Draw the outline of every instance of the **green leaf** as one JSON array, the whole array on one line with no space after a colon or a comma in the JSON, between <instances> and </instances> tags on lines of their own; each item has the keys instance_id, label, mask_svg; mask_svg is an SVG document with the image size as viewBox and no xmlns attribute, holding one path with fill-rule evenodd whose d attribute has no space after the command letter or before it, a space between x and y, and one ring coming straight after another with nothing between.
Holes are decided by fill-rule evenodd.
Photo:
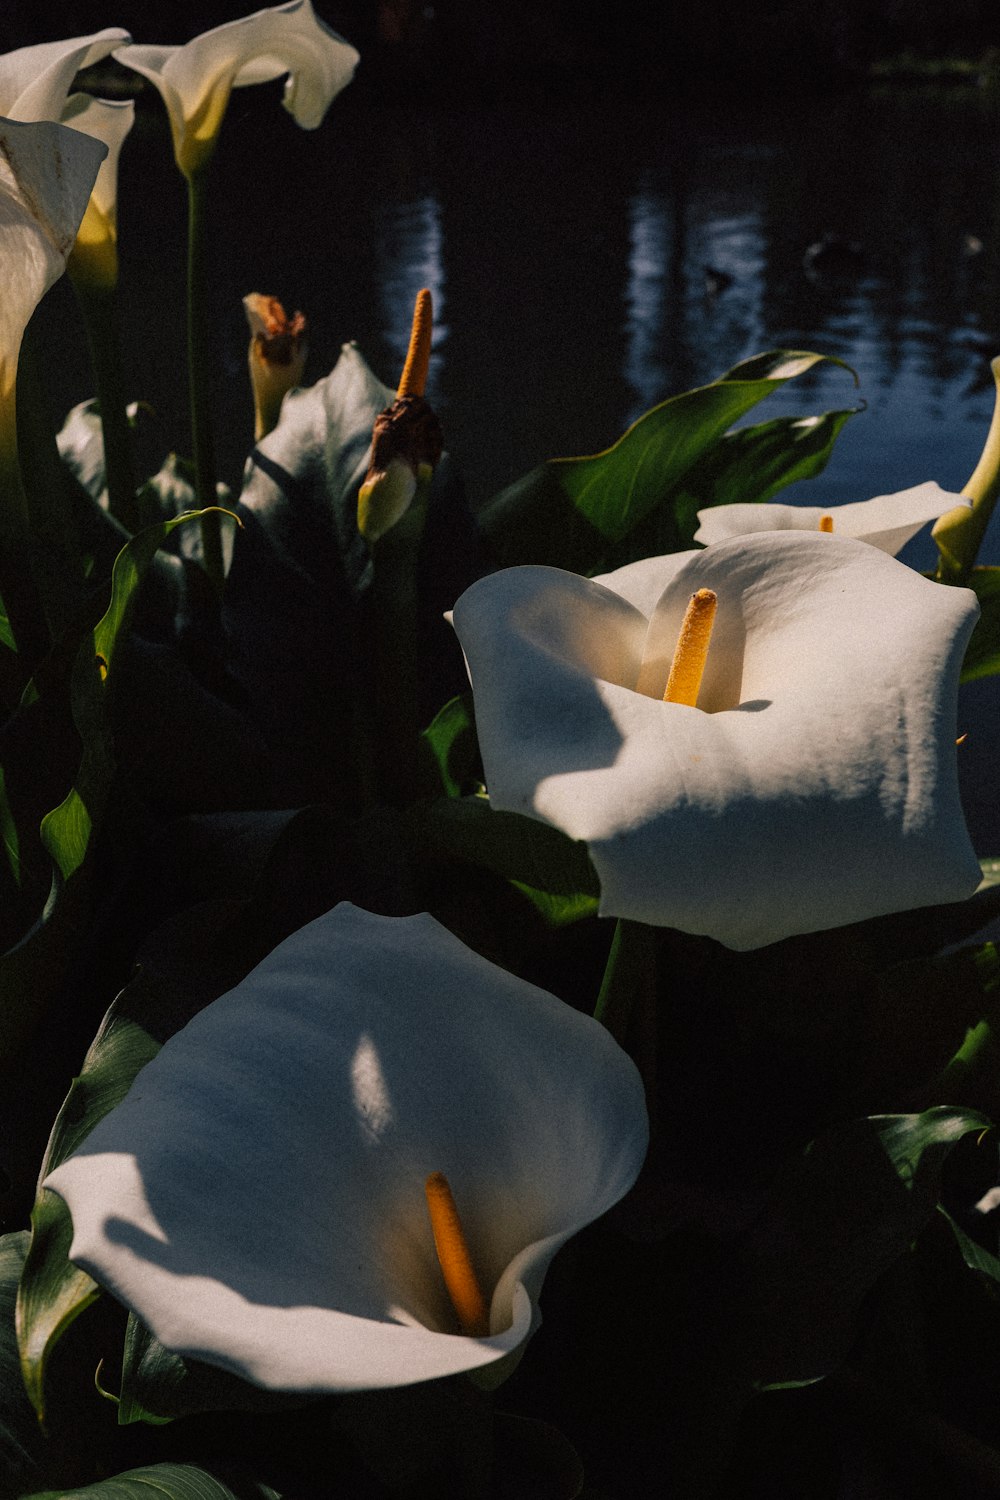
<instances>
[{"instance_id":1,"label":"green leaf","mask_svg":"<svg viewBox=\"0 0 1000 1500\"><path fill-rule=\"evenodd\" d=\"M857 1321L865 1296L932 1218L940 1195L942 1169L949 1153L968 1132L984 1130L990 1121L974 1111L939 1106L921 1114L876 1116L833 1128L781 1170L720 1291L720 1317L731 1324L722 1358L739 1360L755 1390L810 1383L832 1372L845 1358L858 1332Z\"/></svg>"},{"instance_id":2,"label":"green leaf","mask_svg":"<svg viewBox=\"0 0 1000 1500\"><path fill-rule=\"evenodd\" d=\"M816 476L824 470L838 435L856 411L853 407L805 417L782 417L726 433L687 474L670 497L669 504L659 506L646 521L629 534L622 550L616 549L607 557L607 567L622 565L637 558L690 548L698 525L697 512L707 507L747 501L765 502L789 484Z\"/></svg>"},{"instance_id":3,"label":"green leaf","mask_svg":"<svg viewBox=\"0 0 1000 1500\"><path fill-rule=\"evenodd\" d=\"M482 780L471 693L457 696L444 705L421 735L426 780L432 785L434 794L443 793L446 797L455 798L473 790L473 784Z\"/></svg>"},{"instance_id":4,"label":"green leaf","mask_svg":"<svg viewBox=\"0 0 1000 1500\"><path fill-rule=\"evenodd\" d=\"M254 1386L225 1370L182 1357L165 1349L134 1314L129 1313L122 1357L122 1373L118 1417L119 1424L127 1425L139 1422L160 1425L189 1414L213 1411L280 1411L302 1405L309 1397L267 1390Z\"/></svg>"},{"instance_id":5,"label":"green leaf","mask_svg":"<svg viewBox=\"0 0 1000 1500\"><path fill-rule=\"evenodd\" d=\"M24 1496L22 1500L282 1500L278 1492L256 1480L228 1476L224 1479L200 1466L180 1463L162 1463L151 1466L133 1469L82 1488L39 1492Z\"/></svg>"},{"instance_id":6,"label":"green leaf","mask_svg":"<svg viewBox=\"0 0 1000 1500\"><path fill-rule=\"evenodd\" d=\"M73 722L83 748L72 785L60 803L42 816L38 836L54 868L48 900L24 938L0 957L0 991L5 999L0 1015L0 1054L9 1058L43 1015L84 932L92 899L89 856L107 809L115 771L112 733L108 711L108 695L114 684L116 654L128 630L139 587L164 539L173 529L196 516L188 515L145 529L123 546L114 563L109 605L95 626L87 625L75 653L68 686ZM60 712L61 680L40 679L28 685L18 717L22 760L32 745L32 732L43 735ZM30 831L19 817L14 824L19 840L19 861ZM45 741L36 744L35 756L45 761ZM14 816L8 809L4 823Z\"/></svg>"},{"instance_id":7,"label":"green leaf","mask_svg":"<svg viewBox=\"0 0 1000 1500\"><path fill-rule=\"evenodd\" d=\"M29 1236L25 1231L0 1237L0 1495L23 1494L31 1482L40 1483L38 1455L44 1440L34 1412L22 1385L14 1321L15 1303L18 1283L27 1250Z\"/></svg>"},{"instance_id":8,"label":"green leaf","mask_svg":"<svg viewBox=\"0 0 1000 1500\"><path fill-rule=\"evenodd\" d=\"M969 682L1000 672L1000 567L975 567L964 582L976 593L981 609L981 615L974 629L967 648L962 669L961 682Z\"/></svg>"},{"instance_id":9,"label":"green leaf","mask_svg":"<svg viewBox=\"0 0 1000 1500\"><path fill-rule=\"evenodd\" d=\"M527 562L552 564L579 573L592 573L613 557L616 564L626 560L615 549L656 510L670 511L675 500L690 511L690 494L685 502L686 484L744 413L790 380L830 357L795 351L777 351L744 361L711 384L668 399L640 418L610 449L587 457L551 460L532 471L486 504L479 516L480 527L496 561L505 566ZM781 464L775 451L782 432L776 429L758 439L765 480L773 494L780 485ZM801 459L809 473L822 466L824 437L832 441L843 422L834 413L819 439L819 449ZM733 464L743 461L745 487L754 484L746 450L755 440L736 438L731 448ZM676 547L685 545L684 516L674 520ZM720 469L732 487L731 465L720 459ZM807 448L811 441L806 428L795 432ZM787 459L787 470L793 474L798 460Z\"/></svg>"},{"instance_id":10,"label":"green leaf","mask_svg":"<svg viewBox=\"0 0 1000 1500\"><path fill-rule=\"evenodd\" d=\"M75 1268L67 1258L73 1232L69 1211L57 1194L40 1188L32 1213L32 1237L18 1295L17 1326L23 1380L40 1420L44 1418L44 1382L46 1366L53 1349L75 1318L96 1298L99 1289L89 1276ZM100 1119L123 1099L138 1072L160 1049L139 1018L150 1001L162 1003L162 997L142 971L110 1008L54 1123L39 1176L40 1181L83 1142Z\"/></svg>"},{"instance_id":11,"label":"green leaf","mask_svg":"<svg viewBox=\"0 0 1000 1500\"><path fill-rule=\"evenodd\" d=\"M486 797L466 796L421 805L413 809L409 818L416 852L431 860L457 860L485 869L537 891L576 900L583 897L597 899L599 884L584 843L571 840L555 828L515 813L493 811Z\"/></svg>"}]
</instances>

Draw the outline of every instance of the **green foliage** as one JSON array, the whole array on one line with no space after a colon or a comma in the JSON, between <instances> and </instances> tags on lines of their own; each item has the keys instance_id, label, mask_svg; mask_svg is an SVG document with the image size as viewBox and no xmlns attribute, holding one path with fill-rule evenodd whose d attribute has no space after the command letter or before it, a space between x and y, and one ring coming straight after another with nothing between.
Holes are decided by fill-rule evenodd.
<instances>
[{"instance_id":1,"label":"green foliage","mask_svg":"<svg viewBox=\"0 0 1000 1500\"><path fill-rule=\"evenodd\" d=\"M18 1297L17 1328L25 1386L41 1420L44 1415L44 1382L47 1363L53 1349L72 1322L98 1295L98 1288L88 1275L76 1269L67 1258L73 1230L68 1211L59 1196L40 1188L32 1215L32 1237ZM147 1004L162 998L151 989L151 980L141 973L113 1005L93 1042L55 1122L40 1173L40 1181L83 1142L100 1119L124 1098L136 1074L160 1048L138 1018Z\"/></svg>"},{"instance_id":2,"label":"green foliage","mask_svg":"<svg viewBox=\"0 0 1000 1500\"><path fill-rule=\"evenodd\" d=\"M227 1476L223 1478L197 1465L181 1463L161 1463L130 1470L82 1488L37 1491L23 1500L81 1500L147 1500L281 1500L278 1492L255 1480Z\"/></svg>"},{"instance_id":3,"label":"green foliage","mask_svg":"<svg viewBox=\"0 0 1000 1500\"><path fill-rule=\"evenodd\" d=\"M791 481L820 472L850 411L834 412L818 419L782 419L726 436L730 428L754 406L785 383L830 357L795 351L777 351L744 361L711 384L668 399L644 415L609 449L588 457L550 460L507 488L485 506L477 518L492 555L499 564L544 563L585 574L620 565L653 551L677 551L691 544L696 509L727 501L768 498Z\"/></svg>"},{"instance_id":4,"label":"green foliage","mask_svg":"<svg viewBox=\"0 0 1000 1500\"><path fill-rule=\"evenodd\" d=\"M1000 567L975 567L963 582L976 593L982 612L968 645L962 668L962 682L970 682L1000 672Z\"/></svg>"},{"instance_id":5,"label":"green foliage","mask_svg":"<svg viewBox=\"0 0 1000 1500\"><path fill-rule=\"evenodd\" d=\"M79 941L93 899L88 858L109 804L115 772L113 737L109 713L109 696L114 689L116 656L128 632L139 589L160 546L174 529L194 517L184 516L145 529L122 548L113 566L108 607L96 623L77 630L26 691L19 714L19 726L8 726L8 736L19 757L13 769L30 781L33 776L32 757L45 760L45 736L52 720L61 721L66 695L82 752L72 786L61 802L43 815L37 833L31 822L32 802L21 817L4 778L3 822L8 863L18 884L25 849L33 849L37 838L51 861L51 889L43 909L24 939L0 957L0 987L4 996L0 1019L0 1056L8 1057L43 1015Z\"/></svg>"},{"instance_id":6,"label":"green foliage","mask_svg":"<svg viewBox=\"0 0 1000 1500\"><path fill-rule=\"evenodd\" d=\"M599 887L585 844L573 841L556 829L514 813L492 811L486 796L448 797L414 807L409 818L415 856L430 862L463 862L511 880L554 926L596 913Z\"/></svg>"},{"instance_id":7,"label":"green foliage","mask_svg":"<svg viewBox=\"0 0 1000 1500\"><path fill-rule=\"evenodd\" d=\"M729 1358L738 1358L754 1388L763 1389L808 1383L831 1373L844 1360L858 1333L858 1317L867 1294L933 1216L940 1196L942 1170L948 1155L969 1131L982 1131L991 1122L973 1111L940 1107L913 1115L877 1116L843 1125L826 1133L780 1170L767 1195L764 1208L740 1246L720 1304L723 1322L731 1321Z\"/></svg>"}]
</instances>

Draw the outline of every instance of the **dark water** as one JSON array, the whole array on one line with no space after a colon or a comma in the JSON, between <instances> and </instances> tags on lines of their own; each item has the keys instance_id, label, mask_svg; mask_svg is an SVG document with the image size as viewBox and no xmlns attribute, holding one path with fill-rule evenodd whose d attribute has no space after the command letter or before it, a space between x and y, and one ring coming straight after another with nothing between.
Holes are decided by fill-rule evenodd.
<instances>
[{"instance_id":1,"label":"dark water","mask_svg":"<svg viewBox=\"0 0 1000 1500\"><path fill-rule=\"evenodd\" d=\"M388 385L399 375L415 290L431 286L438 317L431 394L475 503L543 459L606 447L642 411L671 393L707 381L749 354L778 346L834 353L855 367L859 388L843 370L825 366L758 410L761 417L860 404L825 474L798 490L812 504L862 498L931 479L959 489L974 467L994 403L988 359L1000 350L1000 124L989 95L911 91L777 104L736 97L595 99L566 106L420 111L345 91L315 135L298 131L267 87L235 95L214 168L214 283L222 470L235 484L252 434L241 296L252 290L276 294L311 320L310 380L331 367L341 342L353 337ZM130 386L157 409L150 450L186 445L183 350L184 197L158 108L145 111L123 155L120 224ZM981 853L1000 849L1000 820L992 809L998 685L987 681L963 699L963 774ZM67 345L74 314L68 289L59 287L39 318L59 408L90 393L85 361ZM859 250L812 279L802 263L805 250L826 234L857 243ZM918 567L930 564L934 549L923 541L906 554ZM1000 527L989 540L984 560L1000 561ZM725 275L707 290L706 266Z\"/></svg>"}]
</instances>

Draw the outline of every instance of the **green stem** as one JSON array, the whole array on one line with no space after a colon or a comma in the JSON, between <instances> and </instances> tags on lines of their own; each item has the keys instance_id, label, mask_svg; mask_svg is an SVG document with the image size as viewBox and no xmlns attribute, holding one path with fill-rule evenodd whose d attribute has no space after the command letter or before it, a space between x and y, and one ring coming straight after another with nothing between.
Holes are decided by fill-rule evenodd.
<instances>
[{"instance_id":1,"label":"green stem","mask_svg":"<svg viewBox=\"0 0 1000 1500\"><path fill-rule=\"evenodd\" d=\"M50 635L32 566L29 512L17 454L15 397L13 386L7 395L0 398L0 546L0 594L20 660L24 681L28 679L50 647Z\"/></svg>"},{"instance_id":2,"label":"green stem","mask_svg":"<svg viewBox=\"0 0 1000 1500\"><path fill-rule=\"evenodd\" d=\"M207 290L206 237L207 168L203 167L187 177L189 194L188 278L187 282L189 386L195 482L198 507L203 509L217 505L215 458L211 417L212 361ZM215 510L201 517L201 535L204 567L219 594L224 585L224 565L219 516Z\"/></svg>"},{"instance_id":3,"label":"green stem","mask_svg":"<svg viewBox=\"0 0 1000 1500\"><path fill-rule=\"evenodd\" d=\"M628 919L618 918L594 1015L623 1046L636 999L655 990L659 929Z\"/></svg>"},{"instance_id":4,"label":"green stem","mask_svg":"<svg viewBox=\"0 0 1000 1500\"><path fill-rule=\"evenodd\" d=\"M377 773L383 800L398 806L413 802L418 790L419 687L417 636L418 612L417 567L426 514L430 480L419 482L415 497L407 513L372 545L373 571L372 579L374 700L377 740Z\"/></svg>"},{"instance_id":5,"label":"green stem","mask_svg":"<svg viewBox=\"0 0 1000 1500\"><path fill-rule=\"evenodd\" d=\"M973 501L972 508L957 508L948 512L938 520L931 532L939 550L938 581L964 584L974 565L1000 492L1000 356L992 361L991 367L996 387L996 401L990 428L977 466L961 492Z\"/></svg>"},{"instance_id":6,"label":"green stem","mask_svg":"<svg viewBox=\"0 0 1000 1500\"><path fill-rule=\"evenodd\" d=\"M74 287L86 327L96 380L103 435L106 480L110 513L133 534L142 527L142 518L136 498L137 484L122 369L117 297L115 287L99 287L80 278L73 278Z\"/></svg>"}]
</instances>

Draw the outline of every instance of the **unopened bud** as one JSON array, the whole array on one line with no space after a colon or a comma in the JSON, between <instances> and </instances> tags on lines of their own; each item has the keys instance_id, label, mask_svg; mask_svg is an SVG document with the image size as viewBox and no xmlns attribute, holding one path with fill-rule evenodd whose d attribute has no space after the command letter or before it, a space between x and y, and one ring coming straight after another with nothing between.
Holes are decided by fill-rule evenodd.
<instances>
[{"instance_id":1,"label":"unopened bud","mask_svg":"<svg viewBox=\"0 0 1000 1500\"><path fill-rule=\"evenodd\" d=\"M443 437L438 419L427 402L420 396L405 396L399 398L376 418L373 430L372 457L358 500L358 529L370 543L375 542L397 523L409 508L417 489L418 480L428 480L442 453Z\"/></svg>"},{"instance_id":2,"label":"unopened bud","mask_svg":"<svg viewBox=\"0 0 1000 1500\"><path fill-rule=\"evenodd\" d=\"M298 311L289 319L277 298L254 293L244 297L243 302L251 333L248 356L255 411L255 442L277 427L282 400L289 390L300 384L308 351L305 339L307 328L305 317Z\"/></svg>"}]
</instances>

